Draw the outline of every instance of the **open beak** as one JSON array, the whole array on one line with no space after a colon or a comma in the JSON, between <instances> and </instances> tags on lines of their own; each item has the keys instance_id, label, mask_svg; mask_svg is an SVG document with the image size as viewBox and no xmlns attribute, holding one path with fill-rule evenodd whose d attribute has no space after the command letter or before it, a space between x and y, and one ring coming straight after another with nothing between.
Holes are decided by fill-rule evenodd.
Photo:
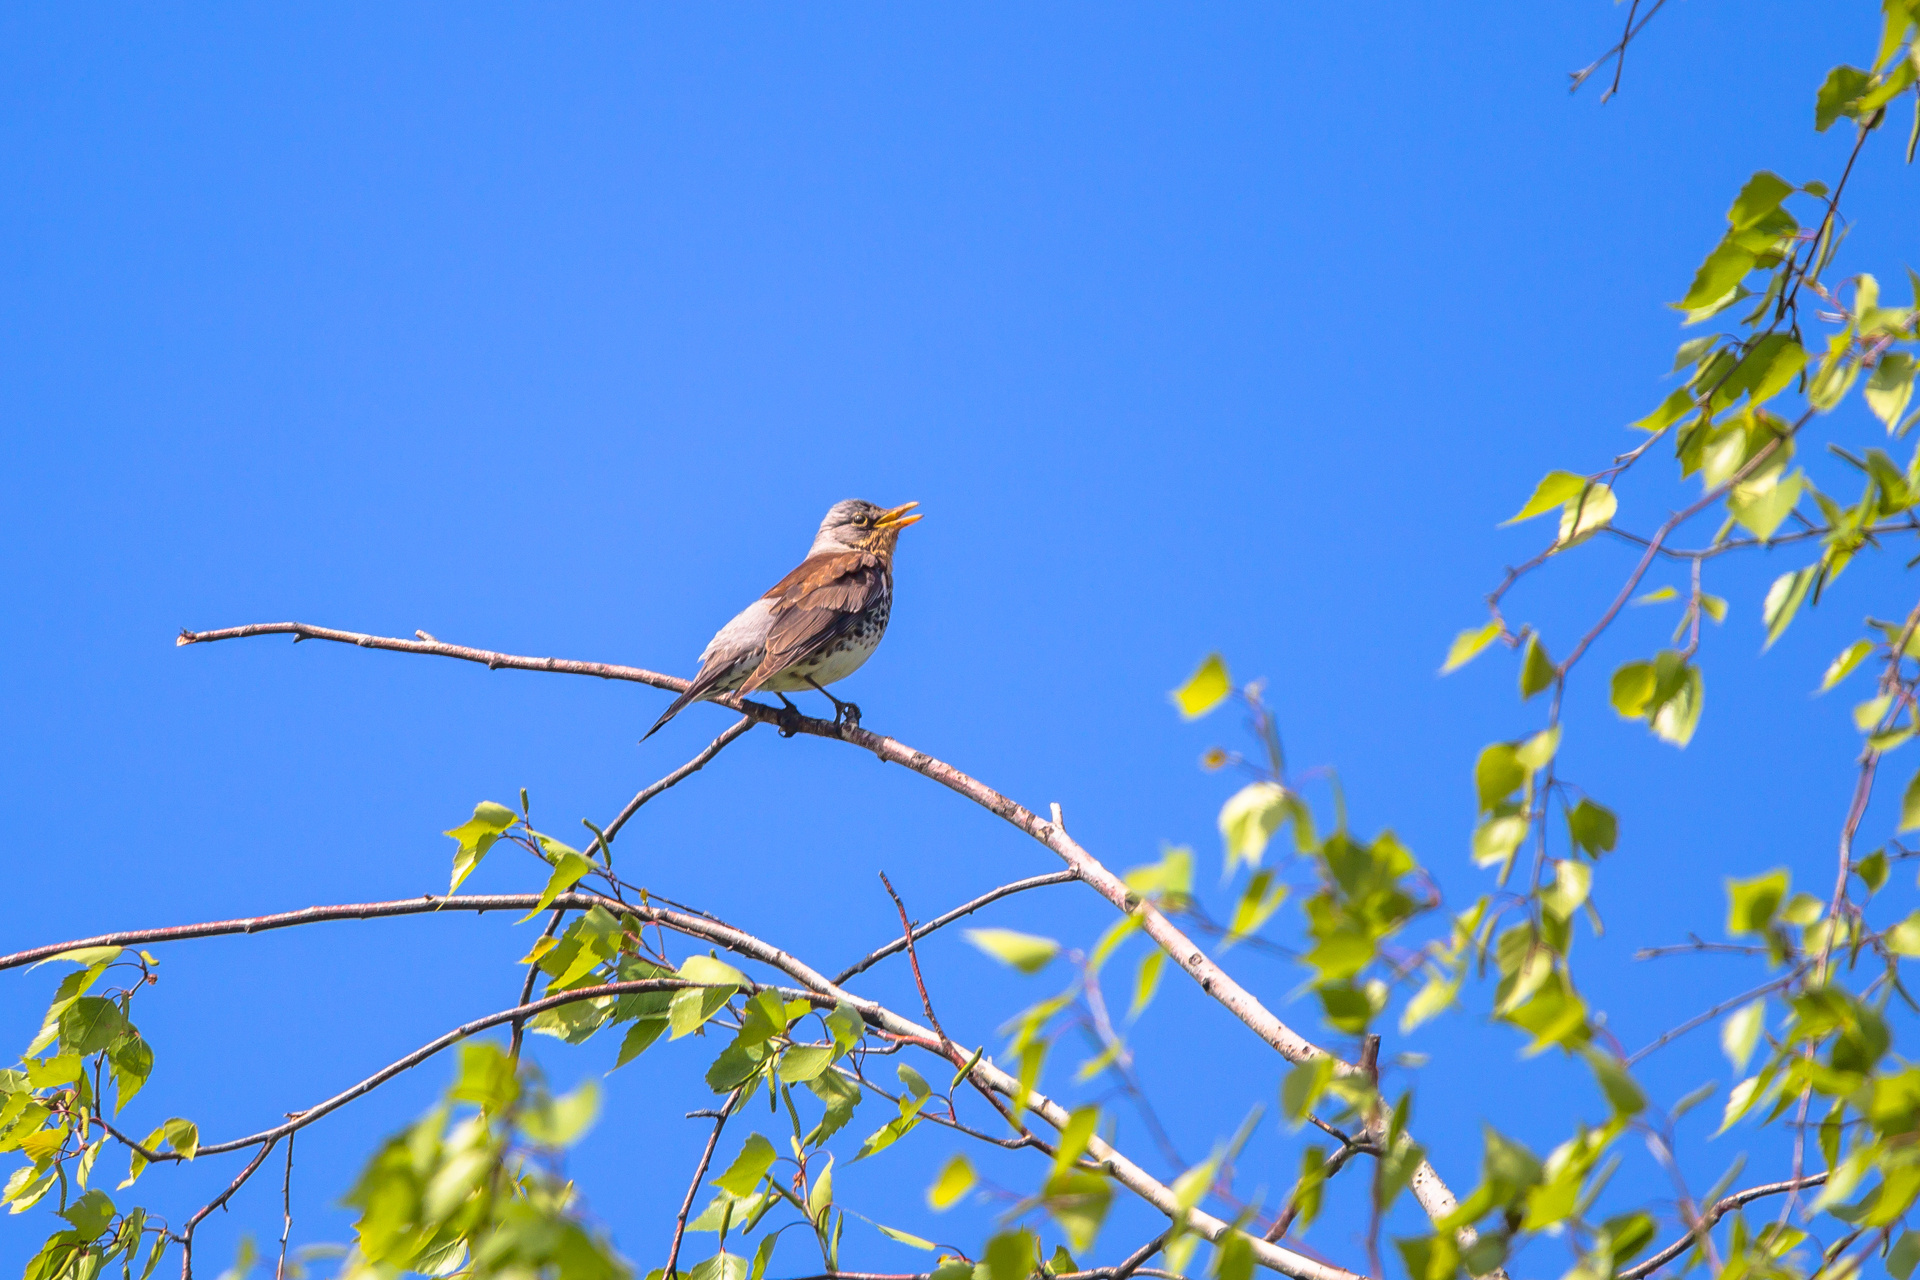
<instances>
[{"instance_id":1,"label":"open beak","mask_svg":"<svg viewBox=\"0 0 1920 1280\"><path fill-rule=\"evenodd\" d=\"M922 514L908 514L912 508L919 506L919 502L910 502L884 512L874 527L880 530L897 530L916 522L923 518Z\"/></svg>"}]
</instances>

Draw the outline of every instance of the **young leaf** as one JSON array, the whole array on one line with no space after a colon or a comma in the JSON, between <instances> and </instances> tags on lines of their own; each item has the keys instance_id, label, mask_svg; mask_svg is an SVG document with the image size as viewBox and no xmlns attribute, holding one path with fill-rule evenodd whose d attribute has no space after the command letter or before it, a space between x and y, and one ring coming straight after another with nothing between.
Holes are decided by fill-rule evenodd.
<instances>
[{"instance_id":1,"label":"young leaf","mask_svg":"<svg viewBox=\"0 0 1920 1280\"><path fill-rule=\"evenodd\" d=\"M1766 1001L1762 998L1750 1002L1729 1015L1722 1027L1721 1040L1723 1050L1736 1071L1744 1071L1764 1028Z\"/></svg>"},{"instance_id":2,"label":"young leaf","mask_svg":"<svg viewBox=\"0 0 1920 1280\"><path fill-rule=\"evenodd\" d=\"M1827 669L1817 692L1824 693L1844 679L1863 660L1875 650L1873 642L1863 639L1855 642L1834 659Z\"/></svg>"},{"instance_id":3,"label":"young leaf","mask_svg":"<svg viewBox=\"0 0 1920 1280\"><path fill-rule=\"evenodd\" d=\"M1540 481L1533 493L1517 514L1503 523L1503 527L1533 518L1578 497L1587 486L1587 478L1567 471L1551 471Z\"/></svg>"},{"instance_id":4,"label":"young leaf","mask_svg":"<svg viewBox=\"0 0 1920 1280\"><path fill-rule=\"evenodd\" d=\"M1587 490L1564 505L1555 545L1563 549L1584 541L1610 522L1618 510L1618 500L1608 485L1592 484Z\"/></svg>"},{"instance_id":5,"label":"young leaf","mask_svg":"<svg viewBox=\"0 0 1920 1280\"><path fill-rule=\"evenodd\" d=\"M1618 829L1616 816L1608 809L1587 798L1583 798L1567 815L1570 839L1576 846L1595 858L1613 850L1617 841Z\"/></svg>"},{"instance_id":6,"label":"young leaf","mask_svg":"<svg viewBox=\"0 0 1920 1280\"><path fill-rule=\"evenodd\" d=\"M1537 633L1529 635L1523 658L1519 682L1522 701L1530 699L1550 686L1555 676L1555 668Z\"/></svg>"},{"instance_id":7,"label":"young leaf","mask_svg":"<svg viewBox=\"0 0 1920 1280\"><path fill-rule=\"evenodd\" d=\"M535 907L517 923L530 919L544 910L562 893L570 889L583 877L594 869L594 865L578 852L568 849L559 857Z\"/></svg>"},{"instance_id":8,"label":"young leaf","mask_svg":"<svg viewBox=\"0 0 1920 1280\"><path fill-rule=\"evenodd\" d=\"M927 1192L927 1203L937 1211L945 1211L959 1201L976 1183L977 1177L965 1155L955 1154L944 1165L934 1183Z\"/></svg>"},{"instance_id":9,"label":"young leaf","mask_svg":"<svg viewBox=\"0 0 1920 1280\"><path fill-rule=\"evenodd\" d=\"M1203 716L1228 697L1232 690L1231 678L1219 653L1211 653L1186 683L1169 695L1185 719L1192 720Z\"/></svg>"},{"instance_id":10,"label":"young leaf","mask_svg":"<svg viewBox=\"0 0 1920 1280\"><path fill-rule=\"evenodd\" d=\"M1788 872L1782 869L1746 880L1726 879L1729 902L1728 933L1735 936L1763 933L1772 921L1787 893L1789 886Z\"/></svg>"},{"instance_id":11,"label":"young leaf","mask_svg":"<svg viewBox=\"0 0 1920 1280\"><path fill-rule=\"evenodd\" d=\"M1242 860L1253 866L1258 865L1273 834L1291 813L1289 791L1276 783L1261 781L1248 784L1226 801L1218 815L1218 826L1226 846L1227 868L1230 873Z\"/></svg>"},{"instance_id":12,"label":"young leaf","mask_svg":"<svg viewBox=\"0 0 1920 1280\"><path fill-rule=\"evenodd\" d=\"M1052 939L1001 928L978 928L963 931L966 939L981 951L1026 974L1038 973L1060 952L1060 944Z\"/></svg>"},{"instance_id":13,"label":"young leaf","mask_svg":"<svg viewBox=\"0 0 1920 1280\"><path fill-rule=\"evenodd\" d=\"M478 803L469 821L442 833L458 841L459 846L454 863L449 893L453 893L474 869L491 846L517 819L512 810L491 801Z\"/></svg>"},{"instance_id":14,"label":"young leaf","mask_svg":"<svg viewBox=\"0 0 1920 1280\"><path fill-rule=\"evenodd\" d=\"M1502 623L1496 618L1481 627L1464 630L1458 633L1450 647L1440 674L1448 674L1469 662L1501 635Z\"/></svg>"}]
</instances>

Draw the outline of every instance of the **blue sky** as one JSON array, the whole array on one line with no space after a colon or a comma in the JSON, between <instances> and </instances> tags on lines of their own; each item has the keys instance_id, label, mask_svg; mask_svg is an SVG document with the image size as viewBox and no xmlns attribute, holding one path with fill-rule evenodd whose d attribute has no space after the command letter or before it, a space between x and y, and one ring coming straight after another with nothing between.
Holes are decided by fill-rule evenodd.
<instances>
[{"instance_id":1,"label":"blue sky","mask_svg":"<svg viewBox=\"0 0 1920 1280\"><path fill-rule=\"evenodd\" d=\"M1395 827L1459 902L1485 887L1466 857L1474 751L1529 728L1504 656L1438 680L1445 644L1542 531L1496 529L1547 468L1599 466L1663 392L1678 296L1751 170L1833 179L1847 140L1811 133L1812 93L1828 65L1871 53L1874 13L1691 0L1660 14L1610 104L1564 83L1618 35L1611 5L841 8L492 6L11 9L0 15L0 395L7 425L1 666L14 843L0 921L8 949L92 932L442 890L451 846L438 832L524 785L551 830L604 819L726 723L700 707L640 747L665 694L278 640L176 651L175 631L281 619L687 671L712 629L792 565L832 500L921 501L928 518L902 538L895 619L882 651L845 689L876 728L951 760L1037 809L1058 800L1078 838L1115 869L1187 842L1217 871L1214 813L1231 783L1193 765L1229 723L1180 724L1164 696L1210 648L1269 684L1296 763L1337 768L1361 830ZM1758 597L1783 560L1721 570L1734 616L1707 640L1707 718L1684 755L1605 713L1599 673L1660 643L1668 619L1634 614L1574 690L1567 760L1624 823L1597 892L1610 932L1580 947L1588 987L1632 1044L1758 979L1753 969L1696 958L1633 966L1634 947L1719 929L1722 876L1784 865L1826 884L1854 744L1843 702L1804 697L1888 575L1856 568L1831 603L1761 659ZM881 869L922 916L1052 864L1044 850L936 787L833 744L753 734L621 837L629 873L836 969L891 934ZM139 1013L160 1065L130 1124L191 1115L210 1137L258 1128L513 996L532 927L495 920L378 922L170 947ZM1468 1011L1391 1045L1423 1054L1417 1125L1456 1190L1472 1186L1482 1120L1545 1147L1602 1108L1587 1078ZM705 1126L677 1117L709 1102L696 1053L673 1046L605 1079L607 1112L571 1167L627 1256L656 1267ZM1194 990L1170 988L1139 1033L1142 1068L1190 1159L1274 1096L1280 1065ZM301 1136L295 1243L345 1239L339 1196L375 1140L424 1108L451 1068L437 1063ZM948 1029L977 1043L1046 983L1005 976L952 935L925 949ZM1853 259L1897 279L1912 178L1885 153L1855 179ZM1602 546L1521 596L1519 613L1564 638L1597 613L1628 559ZM894 1226L932 1229L919 1197L942 1140L843 1174L851 1204ZM1066 888L1005 905L990 922L1089 942L1110 917L1093 894ZM277 1187L254 1189L205 1229L207 1258L279 1230ZM1707 1035L1651 1060L1643 1078L1666 1101L1725 1069ZM225 1165L148 1176L149 1201L180 1215L232 1175ZM25 1044L53 983L45 971L0 981L0 1012ZM1283 1190L1300 1143L1267 1121L1243 1179ZM1232 968L1276 1006L1303 976L1284 960L1238 952ZM558 1085L606 1071L614 1045L540 1054ZM1357 1184L1311 1241L1354 1263ZM869 1234L848 1247L857 1265L905 1271L921 1256ZM0 1223L0 1261L23 1261L48 1228L39 1215ZM499 858L470 886L526 890L537 869ZM994 1208L970 1204L937 1229L977 1244ZM1624 496L1627 517L1657 515L1676 491L1664 482ZM1729 1135L1689 1170L1708 1183L1744 1140ZM1132 1208L1115 1214L1112 1248L1152 1230ZM908 1001L900 972L879 973L869 992Z\"/></svg>"}]
</instances>

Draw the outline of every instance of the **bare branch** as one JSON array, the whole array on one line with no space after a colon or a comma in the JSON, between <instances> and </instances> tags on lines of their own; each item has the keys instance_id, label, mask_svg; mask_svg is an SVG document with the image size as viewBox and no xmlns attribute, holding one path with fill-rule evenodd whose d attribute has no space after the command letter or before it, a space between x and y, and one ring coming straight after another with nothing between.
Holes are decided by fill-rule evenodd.
<instances>
[{"instance_id":1,"label":"bare branch","mask_svg":"<svg viewBox=\"0 0 1920 1280\"><path fill-rule=\"evenodd\" d=\"M262 1165L273 1148L275 1142L269 1141L223 1192L196 1212L185 1225L180 1236L182 1247L182 1280L192 1280L192 1254L193 1236L199 1224L215 1209L223 1207L238 1190L245 1184Z\"/></svg>"},{"instance_id":2,"label":"bare branch","mask_svg":"<svg viewBox=\"0 0 1920 1280\"><path fill-rule=\"evenodd\" d=\"M1067 870L1031 877L1001 886L914 929L910 937L917 941L942 927L1002 898L1034 888L1070 882L1078 878L1075 872ZM836 985L842 984L879 961L908 949L908 938L903 936L874 951L833 979Z\"/></svg>"},{"instance_id":3,"label":"bare branch","mask_svg":"<svg viewBox=\"0 0 1920 1280\"><path fill-rule=\"evenodd\" d=\"M1767 1196L1800 1190L1825 1183L1828 1175L1824 1172L1804 1177L1758 1186L1728 1195L1715 1203L1694 1225L1687 1234L1651 1257L1620 1272L1621 1280L1639 1280L1679 1257L1690 1248L1726 1214L1753 1201Z\"/></svg>"},{"instance_id":4,"label":"bare branch","mask_svg":"<svg viewBox=\"0 0 1920 1280\"><path fill-rule=\"evenodd\" d=\"M737 1087L718 1111L712 1130L678 1213L669 1253L663 1273L666 1280L673 1280L688 1218L701 1181L710 1164L723 1128L741 1092Z\"/></svg>"}]
</instances>

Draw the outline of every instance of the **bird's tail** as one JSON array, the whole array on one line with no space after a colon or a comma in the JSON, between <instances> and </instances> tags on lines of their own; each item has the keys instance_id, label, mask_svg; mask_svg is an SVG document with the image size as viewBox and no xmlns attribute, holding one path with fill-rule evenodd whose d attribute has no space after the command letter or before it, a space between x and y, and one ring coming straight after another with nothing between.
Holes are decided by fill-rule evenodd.
<instances>
[{"instance_id":1,"label":"bird's tail","mask_svg":"<svg viewBox=\"0 0 1920 1280\"><path fill-rule=\"evenodd\" d=\"M689 704L699 699L706 692L697 680L679 696L644 735L640 741L643 742L664 726Z\"/></svg>"}]
</instances>

